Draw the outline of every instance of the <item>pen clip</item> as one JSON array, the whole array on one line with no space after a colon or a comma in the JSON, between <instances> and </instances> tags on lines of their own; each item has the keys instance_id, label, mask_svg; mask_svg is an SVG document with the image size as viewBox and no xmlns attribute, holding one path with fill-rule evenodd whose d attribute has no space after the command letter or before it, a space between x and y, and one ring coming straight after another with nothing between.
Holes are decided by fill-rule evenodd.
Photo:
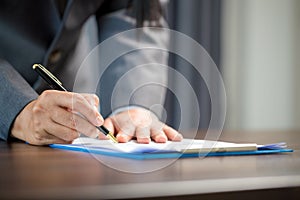
<instances>
[{"instance_id":1,"label":"pen clip","mask_svg":"<svg viewBox=\"0 0 300 200\"><path fill-rule=\"evenodd\" d=\"M37 68L38 68L48 75L51 79L57 83L62 86L62 83L49 71L43 66L40 64L34 64L32 68L35 70Z\"/></svg>"}]
</instances>

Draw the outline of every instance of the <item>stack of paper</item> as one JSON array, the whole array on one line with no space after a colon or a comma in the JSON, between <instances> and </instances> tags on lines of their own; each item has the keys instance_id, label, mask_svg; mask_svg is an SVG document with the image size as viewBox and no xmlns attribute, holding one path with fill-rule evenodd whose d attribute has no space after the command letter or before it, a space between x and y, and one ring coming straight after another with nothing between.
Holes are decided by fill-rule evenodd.
<instances>
[{"instance_id":1,"label":"stack of paper","mask_svg":"<svg viewBox=\"0 0 300 200\"><path fill-rule=\"evenodd\" d=\"M84 137L80 137L73 141L73 143L68 145L62 144L53 144L49 147L62 149L66 150L79 151L105 155L137 159L171 158L188 157L211 156L243 155L263 154L276 153L291 152L294 150L286 149L286 143L280 143L264 145L258 145L254 143L235 143L216 141L188 139L184 139L180 142L173 142L169 141L165 143L158 143L152 142L149 144L140 144L133 140L127 143L114 143L109 140L101 140Z\"/></svg>"}]
</instances>

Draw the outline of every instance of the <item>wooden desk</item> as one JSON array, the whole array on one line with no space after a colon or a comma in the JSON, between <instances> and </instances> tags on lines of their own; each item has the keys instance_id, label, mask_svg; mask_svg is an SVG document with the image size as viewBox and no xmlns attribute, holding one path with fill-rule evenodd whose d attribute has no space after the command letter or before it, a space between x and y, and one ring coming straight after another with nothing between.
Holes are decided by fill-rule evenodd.
<instances>
[{"instance_id":1,"label":"wooden desk","mask_svg":"<svg viewBox=\"0 0 300 200\"><path fill-rule=\"evenodd\" d=\"M284 141L296 151L291 153L272 155L246 156L194 158L180 159L161 169L151 172L134 174L115 170L103 164L89 154L65 151L43 147L32 146L17 142L8 144L2 141L0 143L0 199L96 199L119 198L139 198L144 197L162 199L160 198L193 199L260 199L264 198L273 199L299 199L300 195L300 131L280 132L226 132L221 135L221 140L243 142L270 143ZM153 160L139 161L109 157L110 161L119 165L135 167L138 171L147 167L159 165L164 160Z\"/></svg>"}]
</instances>

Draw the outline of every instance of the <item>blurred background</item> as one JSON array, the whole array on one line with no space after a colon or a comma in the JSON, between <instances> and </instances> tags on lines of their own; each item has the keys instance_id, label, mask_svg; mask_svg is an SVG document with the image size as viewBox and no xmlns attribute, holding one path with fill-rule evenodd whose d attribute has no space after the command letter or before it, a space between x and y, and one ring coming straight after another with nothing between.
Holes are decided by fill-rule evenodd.
<instances>
[{"instance_id":1,"label":"blurred background","mask_svg":"<svg viewBox=\"0 0 300 200\"><path fill-rule=\"evenodd\" d=\"M300 81L298 77L300 70L300 1L296 0L189 0L182 1L177 0L170 0L168 4L167 19L171 28L186 34L201 44L209 53L222 74L227 95L225 129L234 130L294 130L300 128ZM197 126L201 129L206 129L210 121L210 98L202 78L193 71L193 67L187 62L175 55L170 55L170 66L181 72L187 78L197 94L200 108L201 118L199 123L194 121L191 113L189 119L185 119L181 129L187 129ZM190 106L181 107L180 103L173 98L175 94L169 93L167 99L168 123L175 127L181 122L180 112L184 109L192 113L196 109ZM184 90L179 95L185 95L186 101L190 101ZM170 79L170 84L176 85L176 80Z\"/></svg>"}]
</instances>

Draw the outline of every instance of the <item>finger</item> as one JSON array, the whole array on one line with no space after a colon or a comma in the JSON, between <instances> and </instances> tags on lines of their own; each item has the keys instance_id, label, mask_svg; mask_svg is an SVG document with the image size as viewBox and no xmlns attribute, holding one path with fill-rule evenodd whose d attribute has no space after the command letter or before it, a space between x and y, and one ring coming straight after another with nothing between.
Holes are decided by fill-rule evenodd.
<instances>
[{"instance_id":1,"label":"finger","mask_svg":"<svg viewBox=\"0 0 300 200\"><path fill-rule=\"evenodd\" d=\"M52 137L54 138L49 138L45 139L42 141L29 142L29 144L36 145L42 145L57 144L70 144L70 142L62 140L56 137Z\"/></svg>"},{"instance_id":2,"label":"finger","mask_svg":"<svg viewBox=\"0 0 300 200\"><path fill-rule=\"evenodd\" d=\"M160 129L151 129L151 137L155 142L159 143L163 143L167 142L167 137L164 132Z\"/></svg>"},{"instance_id":3,"label":"finger","mask_svg":"<svg viewBox=\"0 0 300 200\"><path fill-rule=\"evenodd\" d=\"M24 134L25 136L25 141L26 141L31 144L38 145L42 145L49 144L50 141L59 140L61 140L60 139L48 133L46 129L51 130L51 125L53 125L53 122L49 116L49 113L44 113L42 108L38 106L36 107L34 107L33 110L34 116L31 118L32 124L31 124L33 129L28 133L30 134Z\"/></svg>"},{"instance_id":4,"label":"finger","mask_svg":"<svg viewBox=\"0 0 300 200\"><path fill-rule=\"evenodd\" d=\"M98 126L102 125L104 120L98 111L94 109L94 107L90 105L90 103L81 95L77 93L55 91L49 90L51 91L46 91L41 94L40 97L41 99L46 98L44 99L48 101L50 99L52 103L53 104L66 108L70 109L74 112L78 112L83 115L86 119L96 126Z\"/></svg>"},{"instance_id":5,"label":"finger","mask_svg":"<svg viewBox=\"0 0 300 200\"><path fill-rule=\"evenodd\" d=\"M104 120L103 118L98 111L98 110L95 106L90 103L94 101L98 101L95 99L97 99L96 95L92 95L87 101L82 95L74 93L73 101L74 107L74 111L78 112L84 116L89 121L96 126L99 126L103 124ZM87 95L86 96L87 98Z\"/></svg>"},{"instance_id":6,"label":"finger","mask_svg":"<svg viewBox=\"0 0 300 200\"><path fill-rule=\"evenodd\" d=\"M69 132L74 131L82 133L87 136L94 138L98 137L100 133L100 131L92 124L88 121L77 114L71 113L73 112L68 112L66 109L58 107L55 111L51 116L52 121L56 122L56 123L66 127L71 131ZM62 133L60 132L55 132L54 134L59 137ZM70 133L74 138L74 132Z\"/></svg>"},{"instance_id":7,"label":"finger","mask_svg":"<svg viewBox=\"0 0 300 200\"><path fill-rule=\"evenodd\" d=\"M118 132L116 137L119 142L124 143L125 143L129 141L133 138L135 131L135 127L133 125L129 125L126 127L121 127Z\"/></svg>"},{"instance_id":8,"label":"finger","mask_svg":"<svg viewBox=\"0 0 300 200\"><path fill-rule=\"evenodd\" d=\"M71 142L67 141L66 141L59 138L55 136L54 136L46 131L41 132L43 133L35 133L30 139L26 140L29 144L36 145L46 145L59 143L60 144L66 144Z\"/></svg>"},{"instance_id":9,"label":"finger","mask_svg":"<svg viewBox=\"0 0 300 200\"><path fill-rule=\"evenodd\" d=\"M80 132L75 129L72 129L63 125L57 123L53 121L54 122L50 123L49 124L46 128L46 132L62 140L69 142L71 142L80 136Z\"/></svg>"},{"instance_id":10,"label":"finger","mask_svg":"<svg viewBox=\"0 0 300 200\"><path fill-rule=\"evenodd\" d=\"M67 141L57 137L50 133L47 133L48 136L47 137L44 142L47 144L71 144L73 140L69 140Z\"/></svg>"},{"instance_id":11,"label":"finger","mask_svg":"<svg viewBox=\"0 0 300 200\"><path fill-rule=\"evenodd\" d=\"M91 105L96 107L96 109L99 105L99 99L97 95L96 94L92 94L82 93L81 94L90 104Z\"/></svg>"},{"instance_id":12,"label":"finger","mask_svg":"<svg viewBox=\"0 0 300 200\"><path fill-rule=\"evenodd\" d=\"M116 138L118 141L118 142L122 143L126 143L130 141L131 140L133 136L127 134L121 131L119 131L116 137Z\"/></svg>"},{"instance_id":13,"label":"finger","mask_svg":"<svg viewBox=\"0 0 300 200\"><path fill-rule=\"evenodd\" d=\"M113 120L110 118L106 118L104 121L103 127L104 125L113 135L115 132L115 130Z\"/></svg>"},{"instance_id":14,"label":"finger","mask_svg":"<svg viewBox=\"0 0 300 200\"><path fill-rule=\"evenodd\" d=\"M138 144L139 143L149 144L151 140L150 137L150 129L146 127L137 127L135 133L137 140Z\"/></svg>"},{"instance_id":15,"label":"finger","mask_svg":"<svg viewBox=\"0 0 300 200\"><path fill-rule=\"evenodd\" d=\"M169 140L174 141L181 141L183 138L182 134L179 133L179 132L167 125L164 125L163 131L164 131Z\"/></svg>"}]
</instances>

